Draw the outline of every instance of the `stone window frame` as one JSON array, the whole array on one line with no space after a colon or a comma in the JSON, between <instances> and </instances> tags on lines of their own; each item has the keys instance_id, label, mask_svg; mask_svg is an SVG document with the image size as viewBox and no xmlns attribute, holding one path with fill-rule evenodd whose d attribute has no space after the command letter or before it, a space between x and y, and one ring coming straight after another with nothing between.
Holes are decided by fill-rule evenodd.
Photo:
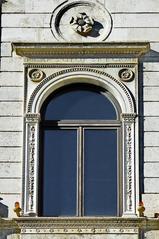
<instances>
[{"instance_id":1,"label":"stone window frame","mask_svg":"<svg viewBox=\"0 0 159 239\"><path fill-rule=\"evenodd\" d=\"M64 85L75 83L90 83L99 86L109 91L119 103L122 113L121 112L122 132L122 147L123 175L122 173L123 181L123 210L122 217L137 217L136 208L137 202L139 199L139 177L138 166L139 162L138 155L138 115L137 115L135 102L136 96L131 94L126 86L119 80L108 74L101 69L96 69L97 65L95 67L81 66L81 63L75 65L76 66L59 71L43 79L33 91L29 98L27 100L26 98L27 104L25 115L24 158L25 166L24 164L23 187L23 216L38 216L38 186L39 136L40 109L43 103L50 93ZM101 48L92 44L83 45L80 53L78 44L66 44L58 43L52 44L52 48L48 45L40 44L14 43L13 47L17 54L26 57L35 57L58 54L58 57L62 56L68 52L70 54L94 54L94 58L98 54L104 53L120 55L123 54L127 54L127 56L134 55L136 60L136 66L137 64L137 58L142 54L148 52L149 48L149 43L127 43L119 44L115 43L103 44ZM116 67L114 57L112 57L112 62L114 61L114 67ZM136 74L135 79L139 78ZM45 67L45 62L42 66Z\"/></svg>"}]
</instances>

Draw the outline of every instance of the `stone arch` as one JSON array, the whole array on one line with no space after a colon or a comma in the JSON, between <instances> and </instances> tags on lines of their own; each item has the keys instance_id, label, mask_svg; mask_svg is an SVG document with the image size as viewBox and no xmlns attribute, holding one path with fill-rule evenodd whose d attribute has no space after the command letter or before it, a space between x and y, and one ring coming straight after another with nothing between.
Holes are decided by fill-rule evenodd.
<instances>
[{"instance_id":1,"label":"stone arch","mask_svg":"<svg viewBox=\"0 0 159 239\"><path fill-rule=\"evenodd\" d=\"M92 84L97 86L101 86L104 89L108 90L114 97L118 102L121 108L122 113L134 113L135 111L134 101L130 93L123 83L116 79L112 76L105 72L93 69L77 68L72 68L74 69L69 69L60 71L53 74L46 78L36 87L31 96L29 100L27 109L27 113L39 113L42 105L45 100L49 95L50 94L57 89L65 85L67 85L75 83L85 83Z\"/></svg>"}]
</instances>

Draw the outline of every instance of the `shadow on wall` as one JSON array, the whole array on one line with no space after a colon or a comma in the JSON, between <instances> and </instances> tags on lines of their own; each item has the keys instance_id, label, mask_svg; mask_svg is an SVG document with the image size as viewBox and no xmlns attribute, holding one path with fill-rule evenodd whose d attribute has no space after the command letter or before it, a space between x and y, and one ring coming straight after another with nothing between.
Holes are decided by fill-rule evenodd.
<instances>
[{"instance_id":1,"label":"shadow on wall","mask_svg":"<svg viewBox=\"0 0 159 239\"><path fill-rule=\"evenodd\" d=\"M8 206L7 206L0 202L0 217L5 218L9 217L8 216ZM0 200L2 200L1 198Z\"/></svg>"},{"instance_id":2,"label":"shadow on wall","mask_svg":"<svg viewBox=\"0 0 159 239\"><path fill-rule=\"evenodd\" d=\"M140 154L140 176L140 195L141 195L145 193L144 184L144 145L144 114L145 116L144 107L144 72L147 71L148 71L144 65L144 63L151 63L149 64L158 63L159 61L159 52L152 50L149 51L149 52L142 57L140 58L139 67L139 124L140 130L139 134L140 140L140 146L139 150ZM151 79L152 81L154 80L152 79ZM140 200L142 200L141 197Z\"/></svg>"}]
</instances>

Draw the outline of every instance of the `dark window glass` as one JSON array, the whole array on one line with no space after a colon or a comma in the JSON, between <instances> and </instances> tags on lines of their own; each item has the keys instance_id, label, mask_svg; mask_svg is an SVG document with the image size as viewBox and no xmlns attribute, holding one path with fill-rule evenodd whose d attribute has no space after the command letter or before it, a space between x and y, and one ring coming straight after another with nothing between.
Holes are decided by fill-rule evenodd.
<instances>
[{"instance_id":1,"label":"dark window glass","mask_svg":"<svg viewBox=\"0 0 159 239\"><path fill-rule=\"evenodd\" d=\"M77 177L76 172L77 164L76 166L77 160L76 162L77 154L77 135L76 130L56 130L44 130L44 149L43 172L43 216L76 216L76 179Z\"/></svg>"},{"instance_id":2,"label":"dark window glass","mask_svg":"<svg viewBox=\"0 0 159 239\"><path fill-rule=\"evenodd\" d=\"M117 117L115 108L111 101L108 99L105 93L101 93L100 87L97 91L96 87L91 87L83 86L78 84L77 86L72 86L68 88L68 87L58 93L58 92L51 95L48 101L48 103L45 107L45 120L69 120L74 119L78 120L87 119L98 119L102 120L107 119L116 119Z\"/></svg>"},{"instance_id":3,"label":"dark window glass","mask_svg":"<svg viewBox=\"0 0 159 239\"><path fill-rule=\"evenodd\" d=\"M39 215L46 216L118 216L118 192L117 183L118 179L117 166L118 161L117 148L117 127L113 126L110 129L110 123L114 124L114 121L109 121L109 128L106 121L100 125L100 120L116 120L119 114L110 99L108 92L104 92L100 87L90 86L86 84L78 84L63 88L59 91L55 92L49 96L43 105L41 111L41 126L40 171L39 180L41 184L39 191ZM61 120L63 122L57 122Z\"/></svg>"},{"instance_id":4,"label":"dark window glass","mask_svg":"<svg viewBox=\"0 0 159 239\"><path fill-rule=\"evenodd\" d=\"M84 159L84 214L88 216L98 215L117 216L117 134L116 130L106 130L100 129L98 130L85 130L84 139L85 145L84 143L85 148Z\"/></svg>"}]
</instances>

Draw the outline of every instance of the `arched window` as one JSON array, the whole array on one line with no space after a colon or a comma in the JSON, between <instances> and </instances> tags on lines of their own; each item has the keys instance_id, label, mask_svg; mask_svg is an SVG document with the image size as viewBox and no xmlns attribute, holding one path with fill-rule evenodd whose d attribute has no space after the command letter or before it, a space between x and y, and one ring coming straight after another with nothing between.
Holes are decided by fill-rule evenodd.
<instances>
[{"instance_id":1,"label":"arched window","mask_svg":"<svg viewBox=\"0 0 159 239\"><path fill-rule=\"evenodd\" d=\"M119 119L120 109L116 101L109 92L99 87L86 84L74 84L62 88L51 94L45 101L41 109L40 138L40 148L39 201L39 216L119 216L121 209L121 201L122 195L121 182L120 137L120 128L121 124Z\"/></svg>"}]
</instances>

